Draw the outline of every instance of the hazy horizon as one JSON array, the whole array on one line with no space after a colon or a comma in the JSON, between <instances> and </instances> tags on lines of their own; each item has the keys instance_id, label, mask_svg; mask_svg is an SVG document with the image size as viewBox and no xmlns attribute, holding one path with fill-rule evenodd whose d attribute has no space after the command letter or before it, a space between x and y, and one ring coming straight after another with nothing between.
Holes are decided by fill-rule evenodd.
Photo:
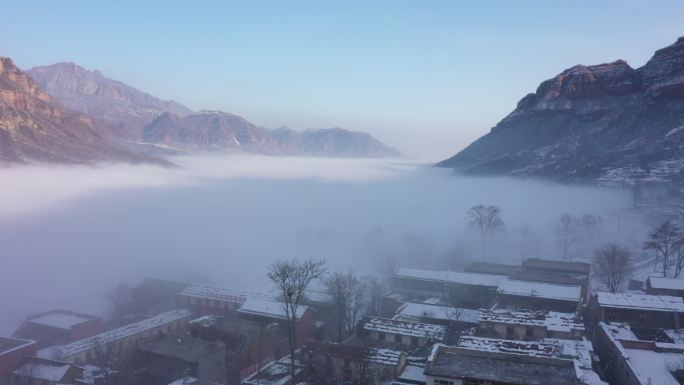
<instances>
[{"instance_id":1,"label":"hazy horizon","mask_svg":"<svg viewBox=\"0 0 684 385\"><path fill-rule=\"evenodd\" d=\"M66 61L71 61L163 99L173 99L195 110L220 110L236 114L262 127L287 126L296 129L338 127L371 133L385 143L413 157L434 162L449 157L485 133L514 108L519 99L536 89L539 83L576 64L596 64L625 58L634 68L643 65L655 50L671 44L684 33L684 2L662 1L657 8L640 1L578 2L571 4L534 2L486 2L465 6L453 2L433 1L430 6L408 2L362 2L324 3L303 1L240 3L207 2L192 5L182 2L165 2L163 6L147 3L42 2L23 1L5 9L5 20L0 26L0 55L11 57L23 69Z\"/></svg>"},{"instance_id":2,"label":"hazy horizon","mask_svg":"<svg viewBox=\"0 0 684 385\"><path fill-rule=\"evenodd\" d=\"M643 235L642 223L620 214L631 205L629 193L618 189L564 185L540 181L503 178L470 178L454 176L451 171L403 161L287 158L233 155L205 155L173 158L181 167L176 169L126 164L86 166L20 166L0 170L0 183L7 188L0 190L0 242L10 262L0 272L0 302L13 305L0 316L0 334L12 332L24 316L56 308L107 315L106 291L121 281L134 285L144 277L207 282L224 287L269 290L266 269L273 260L300 257L324 258L331 269L353 269L361 274L377 274L383 257L390 255L403 265L440 266L442 259L454 252L463 253L466 260L480 260L475 236L466 226L466 210L476 204L500 205L507 230L497 239L495 261L516 263L521 260L516 228L523 222L533 228L534 255L554 259L558 254L552 230L560 213L601 215L604 219L602 241L616 240L636 246Z\"/></svg>"}]
</instances>

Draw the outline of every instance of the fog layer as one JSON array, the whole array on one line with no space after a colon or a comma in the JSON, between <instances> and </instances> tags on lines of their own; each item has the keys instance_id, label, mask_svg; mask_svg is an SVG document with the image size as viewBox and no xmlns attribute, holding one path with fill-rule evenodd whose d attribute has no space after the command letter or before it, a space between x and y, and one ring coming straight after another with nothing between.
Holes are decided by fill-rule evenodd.
<instances>
[{"instance_id":1,"label":"fog layer","mask_svg":"<svg viewBox=\"0 0 684 385\"><path fill-rule=\"evenodd\" d=\"M133 285L146 276L187 281L201 281L222 286L267 290L266 267L275 259L310 256L327 260L330 268L352 268L361 273L377 271L382 259L391 254L401 264L439 266L441 259L455 253L464 258L479 259L472 239L475 235L466 229L466 211L475 204L500 205L507 231L501 233L494 248L497 261L517 262L521 257L514 231L523 221L534 230L533 255L557 258L552 229L560 213L592 214L604 217L605 239L627 238L623 229L629 226L617 215L629 205L629 195L623 191L506 179L457 177L442 169L396 161L336 160L239 156L199 156L173 159L181 168L167 169L151 166L105 165L94 167L19 167L0 170L0 310L0 334L11 333L25 315L56 308L106 315L105 292L121 280Z\"/></svg>"}]
</instances>

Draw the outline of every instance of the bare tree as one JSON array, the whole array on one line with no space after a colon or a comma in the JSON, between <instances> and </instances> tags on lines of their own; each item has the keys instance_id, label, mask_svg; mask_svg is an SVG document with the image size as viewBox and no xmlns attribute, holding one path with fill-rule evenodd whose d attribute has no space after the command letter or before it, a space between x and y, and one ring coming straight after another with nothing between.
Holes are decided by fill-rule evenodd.
<instances>
[{"instance_id":1,"label":"bare tree","mask_svg":"<svg viewBox=\"0 0 684 385\"><path fill-rule=\"evenodd\" d=\"M305 296L305 293L309 285L313 280L318 279L325 273L324 261L315 261L311 259L301 260L296 259L287 261L278 261L272 264L268 273L268 276L282 295L284 303L288 333L288 338L291 362L291 371L292 381L295 381L295 371L296 329L297 318L299 315L300 305Z\"/></svg>"},{"instance_id":2,"label":"bare tree","mask_svg":"<svg viewBox=\"0 0 684 385\"><path fill-rule=\"evenodd\" d=\"M357 363L359 375L359 385L369 385L385 383L391 376L383 370L383 366L376 362L378 351L378 347L362 344L357 359Z\"/></svg>"},{"instance_id":3,"label":"bare tree","mask_svg":"<svg viewBox=\"0 0 684 385\"><path fill-rule=\"evenodd\" d=\"M634 271L633 260L631 252L627 248L618 246L617 244L611 243L595 251L595 255L593 260L595 276L603 283L608 291L612 293L618 292L629 277Z\"/></svg>"},{"instance_id":4,"label":"bare tree","mask_svg":"<svg viewBox=\"0 0 684 385\"><path fill-rule=\"evenodd\" d=\"M392 253L388 253L383 256L379 259L377 266L378 271L385 282L384 283L386 286L391 288L393 285L393 278L399 266L396 256Z\"/></svg>"},{"instance_id":5,"label":"bare tree","mask_svg":"<svg viewBox=\"0 0 684 385\"><path fill-rule=\"evenodd\" d=\"M496 206L475 205L467 212L468 222L469 226L478 230L481 238L482 258L485 259L491 259L492 242L496 232L501 231L504 225L501 216L502 209Z\"/></svg>"},{"instance_id":6,"label":"bare tree","mask_svg":"<svg viewBox=\"0 0 684 385\"><path fill-rule=\"evenodd\" d=\"M111 311L114 318L120 317L122 314L124 305L132 301L132 289L125 283L121 282L116 286L108 291L106 295L107 300L111 308Z\"/></svg>"},{"instance_id":7,"label":"bare tree","mask_svg":"<svg viewBox=\"0 0 684 385\"><path fill-rule=\"evenodd\" d=\"M678 225L668 220L660 224L655 230L650 233L647 241L643 243L643 248L649 250L654 250L656 254L656 264L660 261L663 271L663 277L667 277L670 266L675 258L675 277L678 277L684 265L684 260L680 261L684 256L681 256L682 252L682 247L684 243L684 236Z\"/></svg>"},{"instance_id":8,"label":"bare tree","mask_svg":"<svg viewBox=\"0 0 684 385\"><path fill-rule=\"evenodd\" d=\"M364 304L364 289L362 284L358 278L350 271L346 273L336 272L326 278L324 281L328 294L334 306L337 320L338 342L340 342L351 333L362 312Z\"/></svg>"},{"instance_id":9,"label":"bare tree","mask_svg":"<svg viewBox=\"0 0 684 385\"><path fill-rule=\"evenodd\" d=\"M460 307L456 306L451 306L449 307L445 307L444 310L445 316L448 321L448 329L447 342L448 344L456 346L460 340L462 334L464 329L463 325L464 317L464 309Z\"/></svg>"},{"instance_id":10,"label":"bare tree","mask_svg":"<svg viewBox=\"0 0 684 385\"><path fill-rule=\"evenodd\" d=\"M374 276L364 278L366 288L367 286L369 300L367 301L365 310L365 314L373 316L377 316L382 314L382 299L386 292L386 286L382 282Z\"/></svg>"},{"instance_id":11,"label":"bare tree","mask_svg":"<svg viewBox=\"0 0 684 385\"><path fill-rule=\"evenodd\" d=\"M120 352L115 352L113 347L101 338L96 338L94 345L94 359L96 366L100 369L101 383L103 384L107 384L111 382L113 372L114 372L113 366Z\"/></svg>"},{"instance_id":12,"label":"bare tree","mask_svg":"<svg viewBox=\"0 0 684 385\"><path fill-rule=\"evenodd\" d=\"M558 239L558 243L561 250L561 256L563 261L572 261L572 256L571 249L578 239L577 231L580 223L578 218L565 212L564 214L560 215L556 229L556 234Z\"/></svg>"},{"instance_id":13,"label":"bare tree","mask_svg":"<svg viewBox=\"0 0 684 385\"><path fill-rule=\"evenodd\" d=\"M519 226L516 229L516 233L518 237L520 244L520 255L521 259L529 258L532 257L533 250L537 241L535 232L533 228L525 222L521 222Z\"/></svg>"},{"instance_id":14,"label":"bare tree","mask_svg":"<svg viewBox=\"0 0 684 385\"><path fill-rule=\"evenodd\" d=\"M438 262L439 262L439 266L447 269L451 271L460 271L467 262L467 259L470 254L463 244L458 243L443 252L442 252Z\"/></svg>"},{"instance_id":15,"label":"bare tree","mask_svg":"<svg viewBox=\"0 0 684 385\"><path fill-rule=\"evenodd\" d=\"M37 366L35 362L32 357L27 357L24 362L22 366L14 372L26 379L27 383L32 383L35 381L33 378L37 370Z\"/></svg>"},{"instance_id":16,"label":"bare tree","mask_svg":"<svg viewBox=\"0 0 684 385\"><path fill-rule=\"evenodd\" d=\"M601 216L597 216L589 214L584 214L579 220L579 230L581 238L592 248L598 245L602 242L603 230L603 219Z\"/></svg>"}]
</instances>

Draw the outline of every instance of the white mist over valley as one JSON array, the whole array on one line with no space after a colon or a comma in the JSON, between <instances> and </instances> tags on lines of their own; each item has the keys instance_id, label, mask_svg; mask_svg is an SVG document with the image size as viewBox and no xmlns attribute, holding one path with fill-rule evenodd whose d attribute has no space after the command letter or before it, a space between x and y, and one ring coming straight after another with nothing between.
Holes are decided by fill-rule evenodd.
<instances>
[{"instance_id":1,"label":"white mist over valley","mask_svg":"<svg viewBox=\"0 0 684 385\"><path fill-rule=\"evenodd\" d=\"M525 241L526 255L557 259L558 249L553 232L560 214L568 212L574 215L590 214L603 217L601 240L638 245L645 231L628 213L632 203L629 193L618 189L570 186L530 180L459 177L447 169L398 160L355 160L290 158L238 155L201 155L173 158L177 169L146 165L42 166L18 166L0 170L0 242L3 248L0 276L0 332L11 333L25 316L53 308L67 308L106 316L109 304L103 299L107 291L122 281L133 285L146 277L151 277L265 291L272 289L265 272L274 260L301 257L324 258L331 269L352 269L362 275L379 273L386 258L393 258L399 265L442 268L446 259L481 260L475 236L467 226L466 211L475 204L501 206L505 229L495 239L492 262L520 262L523 251L518 229L525 222L532 231ZM589 259L592 253L585 253L580 258Z\"/></svg>"}]
</instances>

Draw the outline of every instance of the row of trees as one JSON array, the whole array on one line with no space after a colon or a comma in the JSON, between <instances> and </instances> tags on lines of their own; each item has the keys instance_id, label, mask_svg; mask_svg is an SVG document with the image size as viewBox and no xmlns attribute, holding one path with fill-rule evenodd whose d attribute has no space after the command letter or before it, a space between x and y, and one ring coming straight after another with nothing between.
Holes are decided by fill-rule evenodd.
<instances>
[{"instance_id":1,"label":"row of trees","mask_svg":"<svg viewBox=\"0 0 684 385\"><path fill-rule=\"evenodd\" d=\"M649 235L648 239L643 245L644 250L651 250L655 252L654 273L659 266L662 270L663 277L678 278L684 268L684 234L678 225L669 220L662 223L653 231Z\"/></svg>"},{"instance_id":2,"label":"row of trees","mask_svg":"<svg viewBox=\"0 0 684 385\"><path fill-rule=\"evenodd\" d=\"M582 242L593 245L601 241L603 222L601 217L588 214L577 216L565 213L560 215L554 229L561 259L565 261L572 261L576 244ZM497 234L506 229L502 216L503 211L500 207L492 205L477 205L470 208L466 214L468 226L479 233L480 239L481 256L483 260L492 260L492 252L494 240ZM529 254L531 246L530 244L534 234L533 229L525 223L521 223L515 230L521 240L521 255L525 257Z\"/></svg>"},{"instance_id":3,"label":"row of trees","mask_svg":"<svg viewBox=\"0 0 684 385\"><path fill-rule=\"evenodd\" d=\"M663 277L678 278L684 269L684 233L678 225L669 220L663 222L650 232L648 238L643 244L642 249L655 252L653 271L660 269ZM635 259L632 251L628 248L612 243L598 249L595 253L593 261L595 277L604 285L606 290L612 293L620 291L627 280L635 271Z\"/></svg>"}]
</instances>

